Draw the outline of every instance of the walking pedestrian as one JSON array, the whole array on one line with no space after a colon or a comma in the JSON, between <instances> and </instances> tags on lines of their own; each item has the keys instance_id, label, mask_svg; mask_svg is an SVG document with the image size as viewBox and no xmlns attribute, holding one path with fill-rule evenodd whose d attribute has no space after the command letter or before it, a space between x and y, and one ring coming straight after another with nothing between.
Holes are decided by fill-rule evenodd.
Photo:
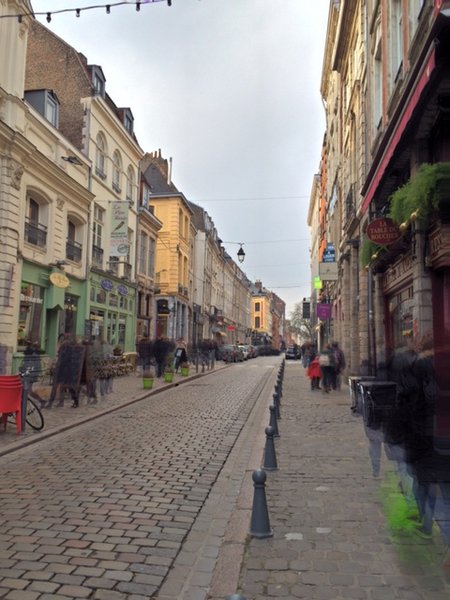
<instances>
[{"instance_id":1,"label":"walking pedestrian","mask_svg":"<svg viewBox=\"0 0 450 600\"><path fill-rule=\"evenodd\" d=\"M311 382L311 391L318 390L320 389L321 369L319 363L319 355L316 355L313 359L309 365L307 369L307 374Z\"/></svg>"},{"instance_id":2,"label":"walking pedestrian","mask_svg":"<svg viewBox=\"0 0 450 600\"><path fill-rule=\"evenodd\" d=\"M335 341L332 343L332 347L334 359L333 386L333 390L341 390L341 374L345 368L346 364L344 354L340 347L339 347L339 342Z\"/></svg>"},{"instance_id":3,"label":"walking pedestrian","mask_svg":"<svg viewBox=\"0 0 450 600\"><path fill-rule=\"evenodd\" d=\"M319 364L321 369L322 375L322 389L323 393L329 393L333 389L334 369L335 368L334 361L334 356L331 344L327 344L325 348L322 351L319 356Z\"/></svg>"},{"instance_id":4,"label":"walking pedestrian","mask_svg":"<svg viewBox=\"0 0 450 600\"><path fill-rule=\"evenodd\" d=\"M166 357L168 353L168 345L166 341L163 336L159 336L153 344L153 353L155 360L157 369L157 377L161 378L163 375L165 367Z\"/></svg>"},{"instance_id":5,"label":"walking pedestrian","mask_svg":"<svg viewBox=\"0 0 450 600\"><path fill-rule=\"evenodd\" d=\"M137 345L137 349L138 355L139 365L143 372L147 372L150 367L153 352L152 343L147 333L144 333L142 337L139 341Z\"/></svg>"}]
</instances>

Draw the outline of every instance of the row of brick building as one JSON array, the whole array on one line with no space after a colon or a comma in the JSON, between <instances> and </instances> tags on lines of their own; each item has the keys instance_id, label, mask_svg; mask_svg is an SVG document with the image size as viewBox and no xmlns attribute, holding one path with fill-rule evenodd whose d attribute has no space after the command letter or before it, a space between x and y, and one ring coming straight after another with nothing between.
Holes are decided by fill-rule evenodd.
<instances>
[{"instance_id":1,"label":"row of brick building","mask_svg":"<svg viewBox=\"0 0 450 600\"><path fill-rule=\"evenodd\" d=\"M100 65L90 65L86 57L34 19L30 1L7 0L0 4L0 242L1 246L0 281L0 372L15 370L29 344L54 357L61 334L103 339L125 351L133 351L139 335L182 337L194 344L205 338L225 342L250 342L257 334L279 348L285 326L285 303L272 292L250 281L224 248L208 212L185 197L172 182L172 162L162 157L161 151L143 152L135 135L133 114L130 108L117 106L107 92L105 75Z\"/></svg>"},{"instance_id":2,"label":"row of brick building","mask_svg":"<svg viewBox=\"0 0 450 600\"><path fill-rule=\"evenodd\" d=\"M335 338L342 343L350 373L383 376L387 364L394 353L415 345L416 349L433 348L441 403L449 405L450 385L448 366L450 358L450 3L443 0L331 0L330 4L321 83L321 92L326 112L326 127L319 170L313 182L308 219L312 234L313 320L319 345Z\"/></svg>"}]
</instances>

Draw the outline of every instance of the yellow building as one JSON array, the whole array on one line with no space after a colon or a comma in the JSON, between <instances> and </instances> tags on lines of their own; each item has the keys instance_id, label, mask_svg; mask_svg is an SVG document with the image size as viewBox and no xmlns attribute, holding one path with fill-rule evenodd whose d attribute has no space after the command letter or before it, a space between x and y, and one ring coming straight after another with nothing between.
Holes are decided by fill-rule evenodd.
<instances>
[{"instance_id":1,"label":"yellow building","mask_svg":"<svg viewBox=\"0 0 450 600\"><path fill-rule=\"evenodd\" d=\"M161 151L150 154L146 154L142 162L142 171L144 180L150 191L148 199L154 215L162 224L157 240L155 268L156 330L156 335L175 340L182 337L188 340L191 320L190 299L191 245L190 240L192 211L186 198L177 189L171 180L171 161L161 158Z\"/></svg>"},{"instance_id":2,"label":"yellow building","mask_svg":"<svg viewBox=\"0 0 450 600\"><path fill-rule=\"evenodd\" d=\"M251 320L253 332L252 343L259 345L260 344L270 344L272 340L272 322L271 299L271 294L263 288L260 281L255 281L255 288L252 295L251 310Z\"/></svg>"}]
</instances>

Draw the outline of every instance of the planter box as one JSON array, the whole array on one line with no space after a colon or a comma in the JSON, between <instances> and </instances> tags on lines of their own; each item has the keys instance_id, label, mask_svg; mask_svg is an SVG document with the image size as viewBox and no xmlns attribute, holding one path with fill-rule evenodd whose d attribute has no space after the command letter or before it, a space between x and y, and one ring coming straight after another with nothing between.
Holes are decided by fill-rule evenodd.
<instances>
[{"instance_id":1,"label":"planter box","mask_svg":"<svg viewBox=\"0 0 450 600\"><path fill-rule=\"evenodd\" d=\"M173 372L165 372L164 375L164 381L169 383L173 381L173 376L174 376Z\"/></svg>"},{"instance_id":2,"label":"planter box","mask_svg":"<svg viewBox=\"0 0 450 600\"><path fill-rule=\"evenodd\" d=\"M189 367L181 367L181 375L184 376L188 376L189 374Z\"/></svg>"},{"instance_id":3,"label":"planter box","mask_svg":"<svg viewBox=\"0 0 450 600\"><path fill-rule=\"evenodd\" d=\"M147 377L149 378L143 377L143 389L152 389L154 380L153 377Z\"/></svg>"}]
</instances>

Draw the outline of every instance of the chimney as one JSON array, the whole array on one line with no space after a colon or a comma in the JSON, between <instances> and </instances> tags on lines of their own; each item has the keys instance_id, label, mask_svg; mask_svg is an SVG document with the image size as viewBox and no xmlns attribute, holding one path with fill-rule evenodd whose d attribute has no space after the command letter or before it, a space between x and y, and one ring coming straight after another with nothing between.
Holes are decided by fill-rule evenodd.
<instances>
[{"instance_id":1,"label":"chimney","mask_svg":"<svg viewBox=\"0 0 450 600\"><path fill-rule=\"evenodd\" d=\"M256 280L255 283L255 285L259 292L261 292L262 288L262 284L261 280Z\"/></svg>"},{"instance_id":2,"label":"chimney","mask_svg":"<svg viewBox=\"0 0 450 600\"><path fill-rule=\"evenodd\" d=\"M170 185L172 183L171 178L172 180L172 157L170 157L168 163L167 179L167 183Z\"/></svg>"}]
</instances>

